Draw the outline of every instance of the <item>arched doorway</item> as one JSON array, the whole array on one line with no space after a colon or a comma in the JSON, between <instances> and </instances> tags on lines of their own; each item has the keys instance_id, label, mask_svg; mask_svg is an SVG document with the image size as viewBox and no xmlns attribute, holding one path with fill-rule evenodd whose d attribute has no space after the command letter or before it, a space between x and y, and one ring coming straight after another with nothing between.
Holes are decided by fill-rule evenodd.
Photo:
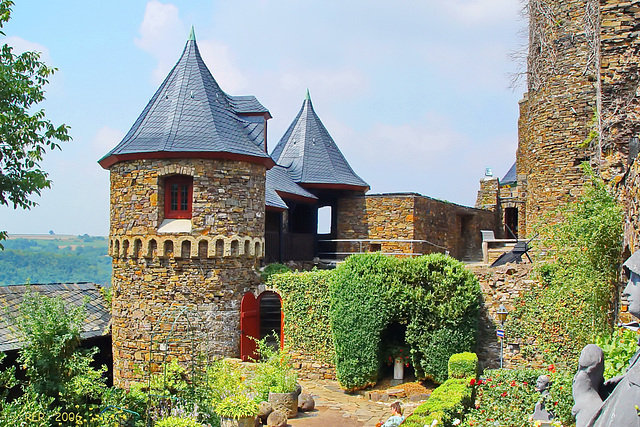
<instances>
[{"instance_id":1,"label":"arched doorway","mask_svg":"<svg viewBox=\"0 0 640 427\"><path fill-rule=\"evenodd\" d=\"M275 346L277 341L273 338L274 332L279 338L282 346L283 340L283 322L282 301L280 296L275 292L265 291L256 299L252 292L247 292L243 297L241 303L241 313L240 320L241 334L240 351L242 361L248 361L251 359L257 359L257 355L255 354L256 346L254 339L262 339L267 338L267 343Z\"/></svg>"},{"instance_id":2,"label":"arched doorway","mask_svg":"<svg viewBox=\"0 0 640 427\"><path fill-rule=\"evenodd\" d=\"M281 298L276 292L266 291L261 294L258 298L259 312L259 325L260 339L264 339L267 338L267 344L275 346L277 344L275 339L274 334L279 338L281 346L283 343L283 321L282 302Z\"/></svg>"}]
</instances>

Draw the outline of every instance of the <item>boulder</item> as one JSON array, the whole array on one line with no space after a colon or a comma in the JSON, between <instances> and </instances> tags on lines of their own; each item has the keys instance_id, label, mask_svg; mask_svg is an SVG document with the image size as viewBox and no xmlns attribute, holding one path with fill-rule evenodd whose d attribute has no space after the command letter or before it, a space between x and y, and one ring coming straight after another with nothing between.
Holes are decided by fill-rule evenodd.
<instances>
[{"instance_id":1,"label":"boulder","mask_svg":"<svg viewBox=\"0 0 640 427\"><path fill-rule=\"evenodd\" d=\"M312 396L308 394L302 392L298 398L298 407L301 412L305 412L313 410L315 407L315 402Z\"/></svg>"},{"instance_id":2,"label":"boulder","mask_svg":"<svg viewBox=\"0 0 640 427\"><path fill-rule=\"evenodd\" d=\"M267 421L267 427L286 427L288 422L288 418L286 413L281 410L275 410L268 416Z\"/></svg>"},{"instance_id":3,"label":"boulder","mask_svg":"<svg viewBox=\"0 0 640 427\"><path fill-rule=\"evenodd\" d=\"M264 401L259 404L259 409L258 418L261 420L262 424L266 424L268 416L272 413L274 409L273 408L271 404L271 403Z\"/></svg>"}]
</instances>

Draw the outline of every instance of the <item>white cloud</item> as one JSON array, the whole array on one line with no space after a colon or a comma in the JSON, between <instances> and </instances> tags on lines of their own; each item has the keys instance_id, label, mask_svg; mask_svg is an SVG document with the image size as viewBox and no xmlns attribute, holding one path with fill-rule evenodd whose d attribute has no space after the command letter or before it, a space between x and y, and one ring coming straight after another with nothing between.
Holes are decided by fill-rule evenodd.
<instances>
[{"instance_id":1,"label":"white cloud","mask_svg":"<svg viewBox=\"0 0 640 427\"><path fill-rule=\"evenodd\" d=\"M158 63L153 72L152 78L155 83L159 83L164 79L175 63L178 58L176 52L179 52L180 44L185 42L187 33L185 26L178 16L178 8L172 4L164 4L156 0L152 0L147 3L143 20L139 28L140 38L135 39L135 44L142 49L150 54L157 59Z\"/></svg>"},{"instance_id":2,"label":"white cloud","mask_svg":"<svg viewBox=\"0 0 640 427\"><path fill-rule=\"evenodd\" d=\"M232 57L232 53L228 45L212 40L198 40L198 47L203 60L222 89L226 92L235 95L241 94L237 91L244 90L247 86L247 79L234 64Z\"/></svg>"},{"instance_id":3,"label":"white cloud","mask_svg":"<svg viewBox=\"0 0 640 427\"><path fill-rule=\"evenodd\" d=\"M161 83L176 63L187 39L187 27L181 19L178 7L173 4L162 3L157 0L152 0L147 3L143 20L139 29L140 37L135 40L136 45L153 56L159 62L152 73L152 81L157 84ZM197 39L198 47L204 61L214 77L224 91L233 94L247 87L247 79L233 63L231 50L228 45L215 40Z\"/></svg>"},{"instance_id":4,"label":"white cloud","mask_svg":"<svg viewBox=\"0 0 640 427\"><path fill-rule=\"evenodd\" d=\"M47 64L50 65L52 61L50 55L48 48L38 43L29 41L17 36L9 36L4 39L3 43L13 47L13 53L17 55L27 51L35 51L41 53L41 60Z\"/></svg>"}]
</instances>

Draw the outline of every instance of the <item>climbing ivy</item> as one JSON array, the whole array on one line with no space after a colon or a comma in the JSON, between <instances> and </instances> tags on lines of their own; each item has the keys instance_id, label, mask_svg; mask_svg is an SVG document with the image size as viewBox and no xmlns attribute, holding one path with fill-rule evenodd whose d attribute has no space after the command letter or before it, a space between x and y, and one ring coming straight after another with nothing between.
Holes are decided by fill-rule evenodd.
<instances>
[{"instance_id":1,"label":"climbing ivy","mask_svg":"<svg viewBox=\"0 0 640 427\"><path fill-rule=\"evenodd\" d=\"M362 388L375 383L379 375L383 352L381 339L384 329L393 322L406 326L406 342L410 348L412 363L418 376L431 378L439 382L447 380L447 362L452 354L472 350L475 342L480 291L476 278L460 262L441 254L432 254L420 257L400 259L379 254L364 254L350 257L336 269L331 278L330 288L332 301L331 314L331 324L335 343L337 376L342 386L348 390Z\"/></svg>"},{"instance_id":2,"label":"climbing ivy","mask_svg":"<svg viewBox=\"0 0 640 427\"><path fill-rule=\"evenodd\" d=\"M591 180L585 187L582 196L555 212L553 216L562 220L549 220L538 229L540 237L534 266L541 284L515 301L515 309L508 319L506 328L508 336L520 338L522 342L521 349L526 357L541 356L544 361L572 369L584 345L593 341L596 336L606 334L610 330L611 302L618 276L621 254L623 217L621 208L601 179L597 178L589 168L584 168Z\"/></svg>"},{"instance_id":3,"label":"climbing ivy","mask_svg":"<svg viewBox=\"0 0 640 427\"><path fill-rule=\"evenodd\" d=\"M322 270L314 270L310 272L285 273L270 275L268 284L280 293L282 300L282 308L284 315L284 330L285 344L290 350L307 354L312 354L319 361L333 365L335 354L331 330L328 326L330 322L329 317L330 305L328 280L332 271Z\"/></svg>"}]
</instances>

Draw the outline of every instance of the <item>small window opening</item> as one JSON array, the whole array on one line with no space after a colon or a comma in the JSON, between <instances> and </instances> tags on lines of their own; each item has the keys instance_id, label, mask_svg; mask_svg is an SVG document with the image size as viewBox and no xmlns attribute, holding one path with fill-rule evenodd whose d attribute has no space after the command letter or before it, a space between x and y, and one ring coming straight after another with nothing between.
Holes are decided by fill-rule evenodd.
<instances>
[{"instance_id":1,"label":"small window opening","mask_svg":"<svg viewBox=\"0 0 640 427\"><path fill-rule=\"evenodd\" d=\"M191 219L192 213L193 177L181 175L176 175L165 179L165 218L172 219Z\"/></svg>"}]
</instances>

